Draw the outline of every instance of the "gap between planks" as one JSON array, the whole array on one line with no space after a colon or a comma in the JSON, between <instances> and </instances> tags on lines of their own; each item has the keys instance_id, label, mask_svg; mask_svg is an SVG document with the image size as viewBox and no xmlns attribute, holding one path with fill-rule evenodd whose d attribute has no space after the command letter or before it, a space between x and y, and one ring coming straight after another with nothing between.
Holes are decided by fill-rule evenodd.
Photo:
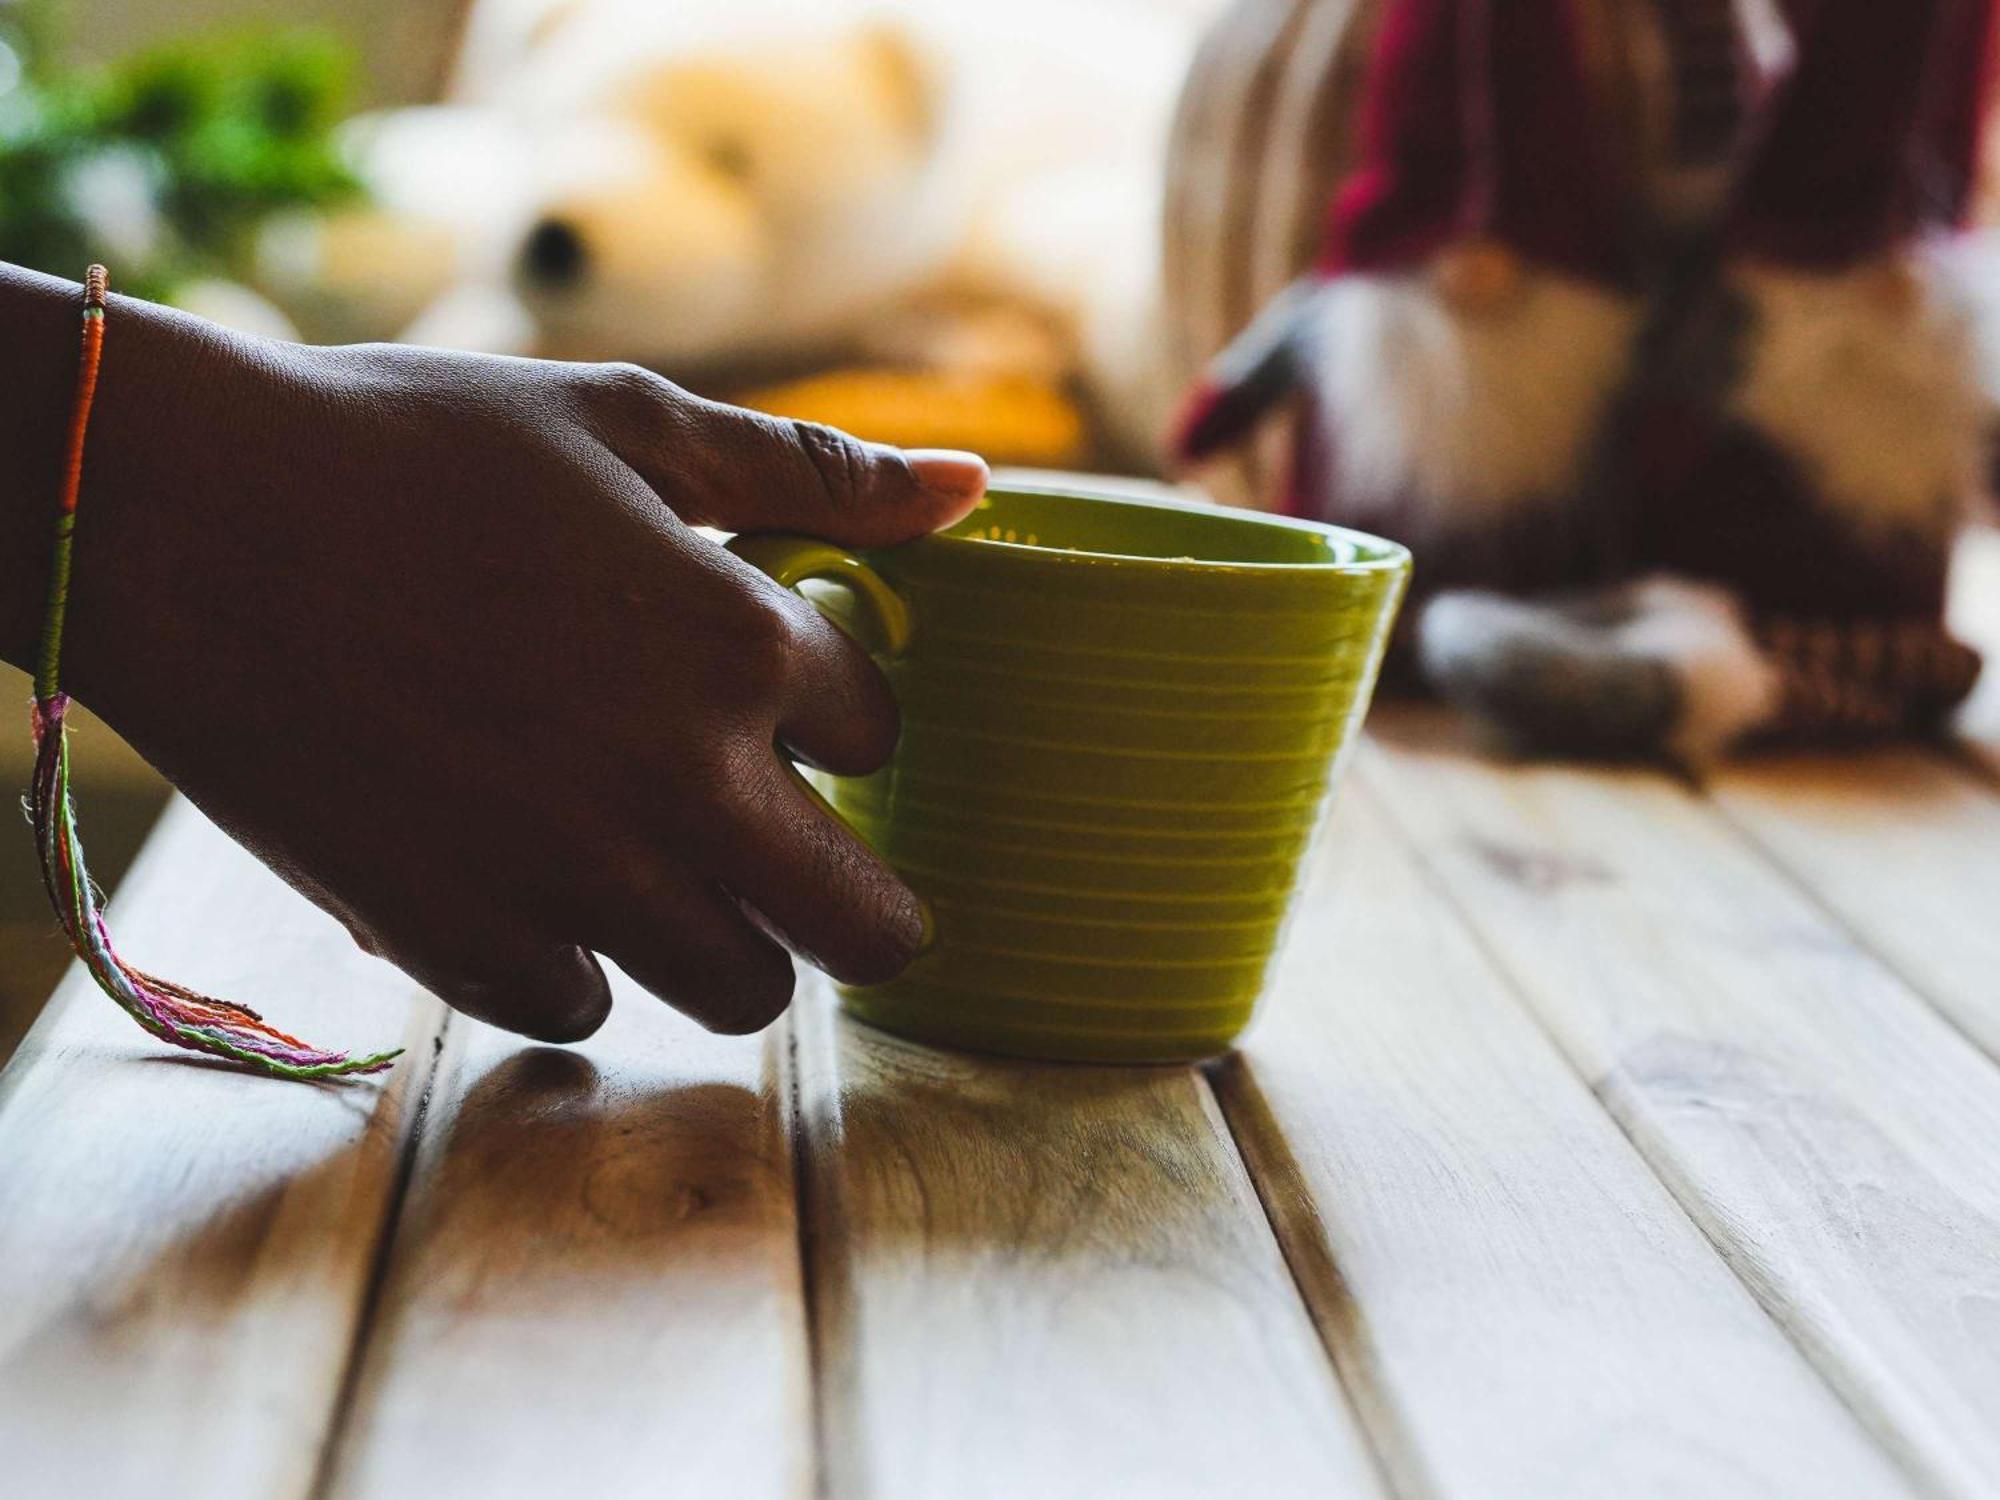
<instances>
[{"instance_id":1,"label":"gap between planks","mask_svg":"<svg viewBox=\"0 0 2000 1500\"><path fill-rule=\"evenodd\" d=\"M414 1129L414 1119L411 1123L404 1126L404 1132L406 1132L402 1138L402 1151L398 1156L398 1174L407 1170L414 1157L412 1154L416 1148L416 1142L418 1142L418 1135ZM396 1220L393 1218L386 1218L380 1227L380 1237L376 1243L381 1248L385 1248L391 1244L394 1237L394 1230L396 1230ZM370 1341L370 1336L368 1336L372 1330L368 1324L360 1324L354 1331L354 1347L357 1351ZM26 1070L18 1070L10 1080L10 1085L26 1076ZM801 1171L798 1175L798 1190L808 1190L804 1181L804 1175ZM808 1234L810 1231L810 1224L801 1223L797 1230L801 1234ZM342 1017L342 1024L347 1024L353 1020L349 1016ZM366 1282L374 1282L374 1276L366 1276ZM638 1004L647 1004L642 1000L638 1000ZM163 855L157 857L163 860L167 857ZM389 1209L390 1214L395 1211L393 1207ZM810 1244L806 1244L806 1248L810 1249ZM1260 1186L1268 1186L1268 1184L1260 1184ZM374 1264L371 1259L369 1264ZM116 1022L117 1018L111 1018ZM14 1092L14 1090L8 1090L8 1092ZM1268 1197L1264 1202L1268 1203ZM812 1444L812 1446L818 1446L818 1444Z\"/></svg>"},{"instance_id":2,"label":"gap between planks","mask_svg":"<svg viewBox=\"0 0 2000 1500\"><path fill-rule=\"evenodd\" d=\"M828 1428L825 1371L827 1361L821 1322L821 1299L814 1225L817 1221L812 1167L812 1144L806 1132L806 1108L802 1090L799 1030L797 1012L799 1001L796 991L792 1005L778 1023L781 1032L780 1073L781 1126L787 1146L792 1179L798 1264L802 1301L810 1441L810 1493L814 1500L833 1500L827 1461Z\"/></svg>"},{"instance_id":3,"label":"gap between planks","mask_svg":"<svg viewBox=\"0 0 2000 1500\"><path fill-rule=\"evenodd\" d=\"M1982 893L2000 892L2000 789L1947 753L1905 746L1840 754L1765 757L1718 769L1700 787L1710 805L1856 944L1898 975L1944 1019L1990 1058L2000 1063L2000 924L1982 916Z\"/></svg>"},{"instance_id":4,"label":"gap between planks","mask_svg":"<svg viewBox=\"0 0 2000 1500\"><path fill-rule=\"evenodd\" d=\"M402 1038L411 1055L383 1078L311 1085L243 1076L237 1069L163 1052L73 967L0 1080L0 1262L8 1266L10 1296L0 1304L0 1448L21 1494L144 1494L203 1500L280 1500L305 1494L337 1394L403 1146L412 1138L412 1102L423 1086L442 1009L392 968L360 954L336 922L311 908L182 801L171 804L113 906L123 941L148 966L253 1002L267 998L282 1022L328 1040Z\"/></svg>"},{"instance_id":5,"label":"gap between planks","mask_svg":"<svg viewBox=\"0 0 2000 1500\"><path fill-rule=\"evenodd\" d=\"M338 1500L389 1500L417 1491L440 1497L581 1493L733 1496L745 1500L800 1500L814 1489L812 1401L793 1165L786 1128L784 1034L737 1038L706 1034L611 969L615 1005L603 1031L560 1051L469 1024L446 1050L347 1421L328 1469L327 1495Z\"/></svg>"},{"instance_id":6,"label":"gap between planks","mask_svg":"<svg viewBox=\"0 0 2000 1500\"><path fill-rule=\"evenodd\" d=\"M2000 1130L2000 1073L1903 982L1854 943L1710 805L1656 773L1502 766L1465 752L1436 717L1398 717L1358 766L1480 939L1655 1170L1748 1286L1901 1462L1934 1493L1984 1497L2000 1483L2000 1342L1981 1330L2000 1313L2000 1169L1989 1149Z\"/></svg>"},{"instance_id":7,"label":"gap between planks","mask_svg":"<svg viewBox=\"0 0 2000 1500\"><path fill-rule=\"evenodd\" d=\"M440 1005L440 1020L430 1039L421 1087L412 1110L411 1123L401 1148L360 1305L348 1346L339 1386L321 1440L307 1494L314 1500L323 1500L332 1487L334 1465L352 1419L364 1357L377 1324L393 1246L402 1221L419 1148L424 1137L443 1056L468 1021Z\"/></svg>"},{"instance_id":8,"label":"gap between planks","mask_svg":"<svg viewBox=\"0 0 2000 1500\"><path fill-rule=\"evenodd\" d=\"M1715 768L1700 784L1708 802L1858 944L1898 975L1990 1058L2000 1061L2000 925L1982 918L1978 892L2000 889L2000 530L1977 526L1966 532L1956 553L1950 619L1959 634L1985 652L1989 664L1950 741L1940 745L1905 744L1745 757Z\"/></svg>"},{"instance_id":9,"label":"gap between planks","mask_svg":"<svg viewBox=\"0 0 2000 1500\"><path fill-rule=\"evenodd\" d=\"M1380 1473L1207 1083L1194 1067L1113 1068L1009 1062L918 1048L839 1016L823 982L809 976L796 1003L801 1173L806 1186L825 1491L837 1500L971 1500L978 1496L1329 1497L1381 1495Z\"/></svg>"},{"instance_id":10,"label":"gap between planks","mask_svg":"<svg viewBox=\"0 0 2000 1500\"><path fill-rule=\"evenodd\" d=\"M1212 1068L1221 1104L1326 1343L1402 1496L1456 1500L1507 1495L1699 1494L1706 1497L1837 1496L1866 1500L1909 1492L1878 1446L1717 1254L1494 967L1364 784L1345 791L1328 840L1317 855L1262 1017L1239 1053Z\"/></svg>"}]
</instances>

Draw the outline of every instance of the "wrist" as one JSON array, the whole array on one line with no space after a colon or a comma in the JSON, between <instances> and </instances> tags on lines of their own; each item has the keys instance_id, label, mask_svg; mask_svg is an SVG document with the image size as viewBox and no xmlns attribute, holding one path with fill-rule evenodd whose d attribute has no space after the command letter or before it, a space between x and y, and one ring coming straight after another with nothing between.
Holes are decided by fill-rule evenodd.
<instances>
[{"instance_id":1,"label":"wrist","mask_svg":"<svg viewBox=\"0 0 2000 1500\"><path fill-rule=\"evenodd\" d=\"M64 440L76 382L82 296L80 285L0 265L0 329L5 329L4 350L0 350L0 385L10 396L0 407L0 467L5 471L5 487L0 489L0 658L26 672L32 672L46 599Z\"/></svg>"},{"instance_id":2,"label":"wrist","mask_svg":"<svg viewBox=\"0 0 2000 1500\"><path fill-rule=\"evenodd\" d=\"M61 669L62 684L106 710L119 682L143 668L164 603L188 561L187 542L202 522L192 512L184 455L221 437L212 413L229 407L218 388L236 338L217 327L153 304L114 296L107 308L103 357L84 455ZM14 518L17 566L8 579L7 657L26 667L37 652L44 614L66 436L75 402L82 291L69 283L52 282L62 334L35 381L41 391L16 433L17 450L29 456ZM39 339L48 318L34 324Z\"/></svg>"}]
</instances>

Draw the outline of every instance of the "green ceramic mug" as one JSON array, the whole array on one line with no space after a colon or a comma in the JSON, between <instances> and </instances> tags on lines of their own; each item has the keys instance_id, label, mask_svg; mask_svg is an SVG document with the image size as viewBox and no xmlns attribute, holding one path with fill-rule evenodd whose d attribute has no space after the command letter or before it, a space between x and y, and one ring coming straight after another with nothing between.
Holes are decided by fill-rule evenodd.
<instances>
[{"instance_id":1,"label":"green ceramic mug","mask_svg":"<svg viewBox=\"0 0 2000 1500\"><path fill-rule=\"evenodd\" d=\"M933 907L937 940L898 980L841 991L851 1014L889 1031L944 1045L1053 1059L1146 1062L1200 1058L1226 1049L1249 1022L1341 757L1365 711L1410 565L1403 547L1324 525L1237 510L1008 487L949 530L902 546L859 553L798 537L736 537L732 550L788 587L822 580L813 597L881 659L903 711L902 739L889 765L870 777L821 781L832 805Z\"/></svg>"}]
</instances>

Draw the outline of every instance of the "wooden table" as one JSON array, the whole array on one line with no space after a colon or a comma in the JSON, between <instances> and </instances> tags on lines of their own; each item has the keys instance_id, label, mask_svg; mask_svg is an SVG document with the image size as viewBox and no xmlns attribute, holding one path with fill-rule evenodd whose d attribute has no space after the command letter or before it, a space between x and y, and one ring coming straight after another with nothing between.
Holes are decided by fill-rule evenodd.
<instances>
[{"instance_id":1,"label":"wooden table","mask_svg":"<svg viewBox=\"0 0 2000 1500\"><path fill-rule=\"evenodd\" d=\"M161 971L271 1003L309 1034L365 1045L401 1033L410 1056L383 1084L298 1088L162 1055L73 973L0 1085L0 1495L29 1497L835 1497L846 1500L1090 1497L1996 1496L2000 1473L2000 749L1751 761L1696 787L1653 772L1505 766L1462 747L1436 716L1388 716L1358 760L1259 1025L1240 1054L1212 1067L1115 1070L994 1063L912 1047L841 1021L813 983L787 1022L761 1038L711 1038L629 989L601 1035L567 1052L535 1047L446 1014L178 805L117 902L128 948ZM1969 722L2000 746L2000 691Z\"/></svg>"}]
</instances>

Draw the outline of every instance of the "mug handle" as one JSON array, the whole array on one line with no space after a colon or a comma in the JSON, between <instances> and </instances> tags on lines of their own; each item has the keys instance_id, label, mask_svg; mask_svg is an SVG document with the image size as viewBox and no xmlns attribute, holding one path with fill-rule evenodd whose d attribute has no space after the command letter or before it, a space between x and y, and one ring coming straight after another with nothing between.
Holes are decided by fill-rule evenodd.
<instances>
[{"instance_id":1,"label":"mug handle","mask_svg":"<svg viewBox=\"0 0 2000 1500\"><path fill-rule=\"evenodd\" d=\"M725 544L728 550L784 587L795 589L808 580L823 580L844 586L860 606L852 631L864 647L876 655L893 660L906 652L913 632L913 616L907 601L867 564L844 547L819 539L800 536L768 534L734 536Z\"/></svg>"},{"instance_id":2,"label":"mug handle","mask_svg":"<svg viewBox=\"0 0 2000 1500\"><path fill-rule=\"evenodd\" d=\"M844 586L859 604L858 619L847 621L828 615L836 625L847 629L871 653L891 661L905 652L912 636L913 618L907 602L869 566L844 547L820 539L796 535L766 534L732 536L725 544L727 550L786 588L795 589L807 580L825 580ZM780 759L796 784L827 816L840 823L846 823L818 786L781 752Z\"/></svg>"}]
</instances>

